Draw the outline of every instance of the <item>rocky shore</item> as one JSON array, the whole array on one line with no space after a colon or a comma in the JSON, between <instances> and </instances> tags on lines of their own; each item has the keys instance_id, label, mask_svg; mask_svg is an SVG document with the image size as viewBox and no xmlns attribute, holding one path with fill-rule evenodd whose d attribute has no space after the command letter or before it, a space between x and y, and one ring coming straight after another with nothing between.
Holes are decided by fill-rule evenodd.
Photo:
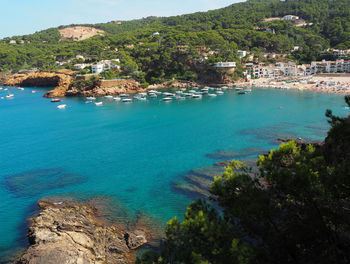
<instances>
[{"instance_id":1,"label":"rocky shore","mask_svg":"<svg viewBox=\"0 0 350 264\"><path fill-rule=\"evenodd\" d=\"M98 80L93 86L89 86L77 88L73 84L78 78L73 71L63 70L59 72L45 72L33 71L25 73L19 73L4 77L2 83L7 86L25 86L30 87L34 86L39 87L55 87L54 89L46 93L44 97L51 98L69 96L95 96L116 95L124 93L131 94L146 91L141 88L140 84L134 80Z\"/></svg>"},{"instance_id":2,"label":"rocky shore","mask_svg":"<svg viewBox=\"0 0 350 264\"><path fill-rule=\"evenodd\" d=\"M99 213L96 207L86 204L79 203L70 199L47 199L39 202L40 212L38 216L30 219L30 225L28 233L28 238L31 245L26 252L15 261L16 264L71 264L75 263L83 264L87 263L104 264L111 263L115 264L122 263L134 263L135 259L134 250L146 244L150 238L146 230L142 228L130 230L123 226L118 224L108 224L98 217Z\"/></svg>"}]
</instances>

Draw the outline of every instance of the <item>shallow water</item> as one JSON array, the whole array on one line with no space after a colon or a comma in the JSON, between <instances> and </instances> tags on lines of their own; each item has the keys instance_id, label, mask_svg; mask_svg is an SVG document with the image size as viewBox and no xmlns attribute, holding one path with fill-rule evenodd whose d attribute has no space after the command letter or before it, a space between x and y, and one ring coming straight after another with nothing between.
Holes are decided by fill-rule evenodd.
<instances>
[{"instance_id":1,"label":"shallow water","mask_svg":"<svg viewBox=\"0 0 350 264\"><path fill-rule=\"evenodd\" d=\"M193 168L211 166L215 161L215 154L221 151L240 152L247 158L248 153L256 154L255 149L269 149L277 147L276 138L300 137L312 140L321 140L326 135L328 126L324 114L327 108L333 109L335 113L346 115L343 96L306 92L255 89L251 94L237 95L235 91L226 92L224 96L166 103L155 100L126 104L105 100L103 106L97 107L92 104L86 104L83 98L68 98L63 101L69 106L64 110L57 110L57 105L42 97L45 90L37 88L37 93L30 93L34 88L27 88L23 91L13 88L9 88L15 95L14 99L0 99L0 217L1 221L0 236L0 252L22 245L25 241L26 226L22 223L34 211L36 201L43 196L66 193L78 196L93 196L104 195L112 197L136 215L140 211L164 223L175 215L181 218L191 199L172 188L172 184ZM5 91L0 91L0 97L6 95ZM48 172L48 177L43 176L43 172Z\"/></svg>"}]
</instances>

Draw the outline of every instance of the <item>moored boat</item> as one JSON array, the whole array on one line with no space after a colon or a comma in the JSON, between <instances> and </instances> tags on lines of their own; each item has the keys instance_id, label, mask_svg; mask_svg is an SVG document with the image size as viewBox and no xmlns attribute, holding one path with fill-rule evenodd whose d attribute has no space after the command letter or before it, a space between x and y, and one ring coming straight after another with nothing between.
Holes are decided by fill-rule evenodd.
<instances>
[{"instance_id":1,"label":"moored boat","mask_svg":"<svg viewBox=\"0 0 350 264\"><path fill-rule=\"evenodd\" d=\"M113 96L109 95L103 96L107 99L113 99Z\"/></svg>"},{"instance_id":2,"label":"moored boat","mask_svg":"<svg viewBox=\"0 0 350 264\"><path fill-rule=\"evenodd\" d=\"M85 99L90 100L96 100L96 98L92 96L93 97L88 97Z\"/></svg>"},{"instance_id":3,"label":"moored boat","mask_svg":"<svg viewBox=\"0 0 350 264\"><path fill-rule=\"evenodd\" d=\"M94 105L97 106L102 106L103 104L103 102L95 102Z\"/></svg>"},{"instance_id":4,"label":"moored boat","mask_svg":"<svg viewBox=\"0 0 350 264\"><path fill-rule=\"evenodd\" d=\"M55 98L51 99L51 101L52 103L61 102L61 99Z\"/></svg>"},{"instance_id":5,"label":"moored boat","mask_svg":"<svg viewBox=\"0 0 350 264\"><path fill-rule=\"evenodd\" d=\"M7 99L12 98L15 96L13 94L9 94L5 96L7 97L5 98L9 98Z\"/></svg>"},{"instance_id":6,"label":"moored boat","mask_svg":"<svg viewBox=\"0 0 350 264\"><path fill-rule=\"evenodd\" d=\"M60 104L62 105L58 105L57 108L60 109L64 109L68 106L65 104Z\"/></svg>"},{"instance_id":7,"label":"moored boat","mask_svg":"<svg viewBox=\"0 0 350 264\"><path fill-rule=\"evenodd\" d=\"M216 94L208 93L208 96L211 97L217 97L217 95Z\"/></svg>"},{"instance_id":8,"label":"moored boat","mask_svg":"<svg viewBox=\"0 0 350 264\"><path fill-rule=\"evenodd\" d=\"M219 91L216 92L218 96L219 95L223 95L224 93L224 92L219 90Z\"/></svg>"},{"instance_id":9,"label":"moored boat","mask_svg":"<svg viewBox=\"0 0 350 264\"><path fill-rule=\"evenodd\" d=\"M174 100L170 97L166 97L161 100L162 101L170 101Z\"/></svg>"},{"instance_id":10,"label":"moored boat","mask_svg":"<svg viewBox=\"0 0 350 264\"><path fill-rule=\"evenodd\" d=\"M132 101L133 100L129 98L126 98L122 99L122 102L127 103L131 103Z\"/></svg>"},{"instance_id":11,"label":"moored boat","mask_svg":"<svg viewBox=\"0 0 350 264\"><path fill-rule=\"evenodd\" d=\"M121 99L120 97L114 97L113 100L118 102L122 100Z\"/></svg>"}]
</instances>

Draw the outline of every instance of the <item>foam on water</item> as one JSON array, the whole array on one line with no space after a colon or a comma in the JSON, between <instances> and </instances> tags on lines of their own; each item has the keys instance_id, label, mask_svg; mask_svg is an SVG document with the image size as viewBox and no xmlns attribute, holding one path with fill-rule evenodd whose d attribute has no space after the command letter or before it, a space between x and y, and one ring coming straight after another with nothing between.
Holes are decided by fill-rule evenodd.
<instances>
[{"instance_id":1,"label":"foam on water","mask_svg":"<svg viewBox=\"0 0 350 264\"><path fill-rule=\"evenodd\" d=\"M161 103L157 100L127 104L104 100L103 106L97 107L92 104L86 104L83 98L67 98L62 101L68 108L59 111L54 104L42 97L44 91L31 93L32 88L27 88L23 91L13 88L8 88L16 95L12 100L0 99L0 217L1 221L0 236L0 251L4 252L8 249L21 245L25 239L26 227L22 224L32 211L37 200L44 196L71 193L92 196L105 195L111 197L136 214L142 212L164 223L174 216L182 217L190 200L188 196L175 191L171 185L192 169L212 165L218 150L247 155L258 153L254 150L276 148L276 138L298 137L320 140L325 136L327 131L323 129L315 129L328 127L324 114L329 107L339 114L347 114L342 96L305 92L258 89L247 95L239 96L233 90L219 97ZM52 170L48 168L59 168L58 174Z\"/></svg>"}]
</instances>

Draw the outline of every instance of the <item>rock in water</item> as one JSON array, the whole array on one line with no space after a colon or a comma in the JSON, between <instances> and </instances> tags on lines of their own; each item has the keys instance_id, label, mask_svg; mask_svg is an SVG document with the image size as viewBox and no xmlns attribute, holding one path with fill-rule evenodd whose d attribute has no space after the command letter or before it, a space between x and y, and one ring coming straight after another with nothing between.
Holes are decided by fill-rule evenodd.
<instances>
[{"instance_id":1,"label":"rock in water","mask_svg":"<svg viewBox=\"0 0 350 264\"><path fill-rule=\"evenodd\" d=\"M91 206L77 203L67 200L48 200L39 202L40 212L38 216L30 219L31 223L28 234L28 237L31 245L28 249L15 263L20 264L83 264L93 263L97 264L116 263L134 263L134 257L133 250L138 248L147 243L147 238L144 230L136 230L130 231L119 225L109 225L96 218L97 209Z\"/></svg>"}]
</instances>

